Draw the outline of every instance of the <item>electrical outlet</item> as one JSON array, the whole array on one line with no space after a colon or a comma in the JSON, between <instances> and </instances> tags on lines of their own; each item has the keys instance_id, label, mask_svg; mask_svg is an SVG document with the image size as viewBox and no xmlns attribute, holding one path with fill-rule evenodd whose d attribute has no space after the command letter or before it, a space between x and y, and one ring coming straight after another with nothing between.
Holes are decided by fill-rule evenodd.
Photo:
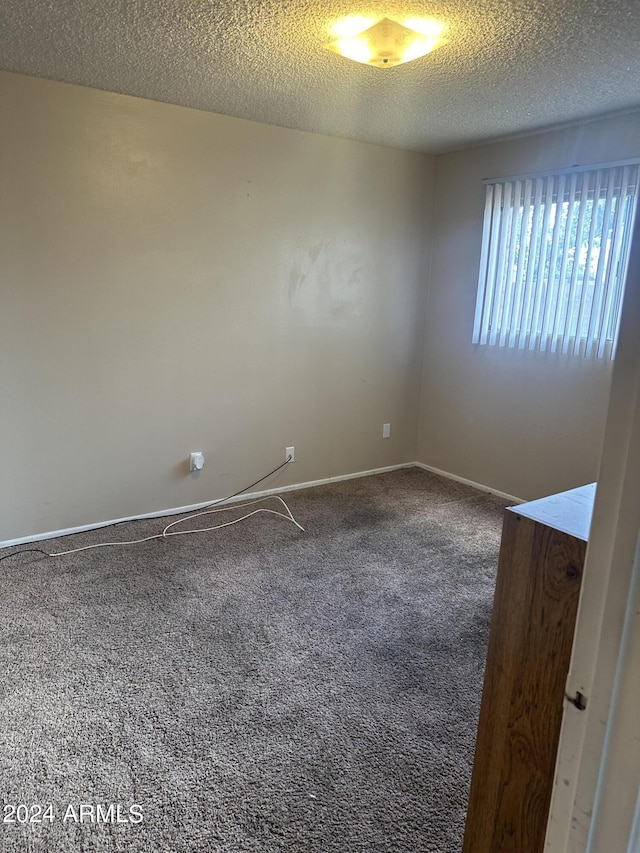
<instances>
[{"instance_id":1,"label":"electrical outlet","mask_svg":"<svg viewBox=\"0 0 640 853\"><path fill-rule=\"evenodd\" d=\"M204 463L204 456L203 452L199 451L197 452L191 452L189 458L190 472L196 472L202 470Z\"/></svg>"},{"instance_id":2,"label":"electrical outlet","mask_svg":"<svg viewBox=\"0 0 640 853\"><path fill-rule=\"evenodd\" d=\"M285 460L291 463L295 462L295 446L286 447L285 454Z\"/></svg>"},{"instance_id":3,"label":"electrical outlet","mask_svg":"<svg viewBox=\"0 0 640 853\"><path fill-rule=\"evenodd\" d=\"M389 438L390 436L390 423L387 423L383 424L383 430L382 437L385 438Z\"/></svg>"}]
</instances>

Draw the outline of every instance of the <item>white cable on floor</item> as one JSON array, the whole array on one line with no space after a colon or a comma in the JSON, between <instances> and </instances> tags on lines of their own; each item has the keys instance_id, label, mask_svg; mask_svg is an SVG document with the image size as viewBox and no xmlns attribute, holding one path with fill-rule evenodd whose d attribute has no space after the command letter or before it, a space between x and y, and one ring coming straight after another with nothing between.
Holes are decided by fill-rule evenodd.
<instances>
[{"instance_id":1,"label":"white cable on floor","mask_svg":"<svg viewBox=\"0 0 640 853\"><path fill-rule=\"evenodd\" d=\"M193 533L201 533L213 531L236 524L252 516L262 512L273 514L292 522L300 531L304 532L304 528L297 522L285 501L279 495L270 495L240 504L228 506L227 502L262 482L285 466L293 461L291 456L287 456L285 462L251 484L232 494L212 502L205 506L219 506L219 509L206 509L177 520L167 525L161 533L139 539L116 542L97 543L58 552L49 553L40 548L28 548L15 551L0 557L0 561L24 553L37 552L42 554L46 557L64 556L82 551L103 547L124 546L139 544L156 539ZM207 528L202 528L180 531L168 532L171 527L201 516L224 511L233 508L241 509L271 499L279 500L286 510L286 514L275 510L264 508L256 509L234 520Z\"/></svg>"},{"instance_id":2,"label":"white cable on floor","mask_svg":"<svg viewBox=\"0 0 640 853\"><path fill-rule=\"evenodd\" d=\"M285 508L287 515L273 510L258 510L242 517L244 518L248 517L258 511L271 512L293 522L304 533L304 529L295 519L285 501L279 495L272 495L240 504L232 505L237 509L241 509L269 499L274 499L280 501ZM170 528L177 525L201 516L224 511L230 508L226 506L216 509L203 510L172 522L165 527L162 536L177 535L166 533ZM237 519L236 521L228 522L220 526L227 526L243 519ZM196 530L182 531L183 532L200 532L200 528Z\"/></svg>"},{"instance_id":3,"label":"white cable on floor","mask_svg":"<svg viewBox=\"0 0 640 853\"><path fill-rule=\"evenodd\" d=\"M292 522L297 527L304 532L304 528L297 522L287 504L280 496L272 495L241 504L221 507L215 509L199 512L177 520L167 525L161 533L135 540L116 542L97 543L63 551L46 554L50 557L64 556L86 550L104 547L125 546L139 544L156 539L167 538L174 536L215 531L238 523L261 512L273 514ZM170 532L166 532L172 527L203 515L207 515L229 510L233 508L239 509L266 501L272 499L280 500L286 510L286 514L278 511L266 508L256 509L234 520L210 527Z\"/></svg>"}]
</instances>

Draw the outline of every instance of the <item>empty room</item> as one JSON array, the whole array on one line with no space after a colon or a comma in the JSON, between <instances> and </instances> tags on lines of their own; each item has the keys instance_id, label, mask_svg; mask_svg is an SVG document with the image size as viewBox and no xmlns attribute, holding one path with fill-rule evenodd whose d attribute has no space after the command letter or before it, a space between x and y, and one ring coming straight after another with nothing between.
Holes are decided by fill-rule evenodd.
<instances>
[{"instance_id":1,"label":"empty room","mask_svg":"<svg viewBox=\"0 0 640 853\"><path fill-rule=\"evenodd\" d=\"M219 853L516 853L640 851L639 615L640 609L640 217L636 213L640 162L640 7L624 0L612 3L447 3L163 2L0 0L0 774L3 851L215 851Z\"/></svg>"}]
</instances>

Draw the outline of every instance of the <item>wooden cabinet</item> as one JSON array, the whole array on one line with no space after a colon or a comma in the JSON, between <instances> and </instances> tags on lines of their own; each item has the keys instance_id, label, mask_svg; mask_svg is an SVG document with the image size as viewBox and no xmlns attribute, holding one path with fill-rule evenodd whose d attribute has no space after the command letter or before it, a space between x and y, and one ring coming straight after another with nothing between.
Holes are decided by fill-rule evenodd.
<instances>
[{"instance_id":1,"label":"wooden cabinet","mask_svg":"<svg viewBox=\"0 0 640 853\"><path fill-rule=\"evenodd\" d=\"M543 851L563 709L565 684L570 660L583 566L595 492L594 484L505 510L504 522L464 843L464 853L537 853Z\"/></svg>"}]
</instances>

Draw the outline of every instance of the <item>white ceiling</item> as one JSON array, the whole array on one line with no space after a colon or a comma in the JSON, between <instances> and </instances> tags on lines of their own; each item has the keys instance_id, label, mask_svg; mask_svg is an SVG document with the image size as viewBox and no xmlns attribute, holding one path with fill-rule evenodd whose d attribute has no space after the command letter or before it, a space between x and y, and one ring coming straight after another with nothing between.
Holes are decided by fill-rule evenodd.
<instances>
[{"instance_id":1,"label":"white ceiling","mask_svg":"<svg viewBox=\"0 0 640 853\"><path fill-rule=\"evenodd\" d=\"M436 0L432 2L323 2L316 0L77 0L0 0L0 68L274 124L426 152L439 152L534 129L640 107L640 0ZM324 49L333 22L352 13L401 18L413 16L435 17L447 23L449 43L423 58L388 70L355 64Z\"/></svg>"}]
</instances>

